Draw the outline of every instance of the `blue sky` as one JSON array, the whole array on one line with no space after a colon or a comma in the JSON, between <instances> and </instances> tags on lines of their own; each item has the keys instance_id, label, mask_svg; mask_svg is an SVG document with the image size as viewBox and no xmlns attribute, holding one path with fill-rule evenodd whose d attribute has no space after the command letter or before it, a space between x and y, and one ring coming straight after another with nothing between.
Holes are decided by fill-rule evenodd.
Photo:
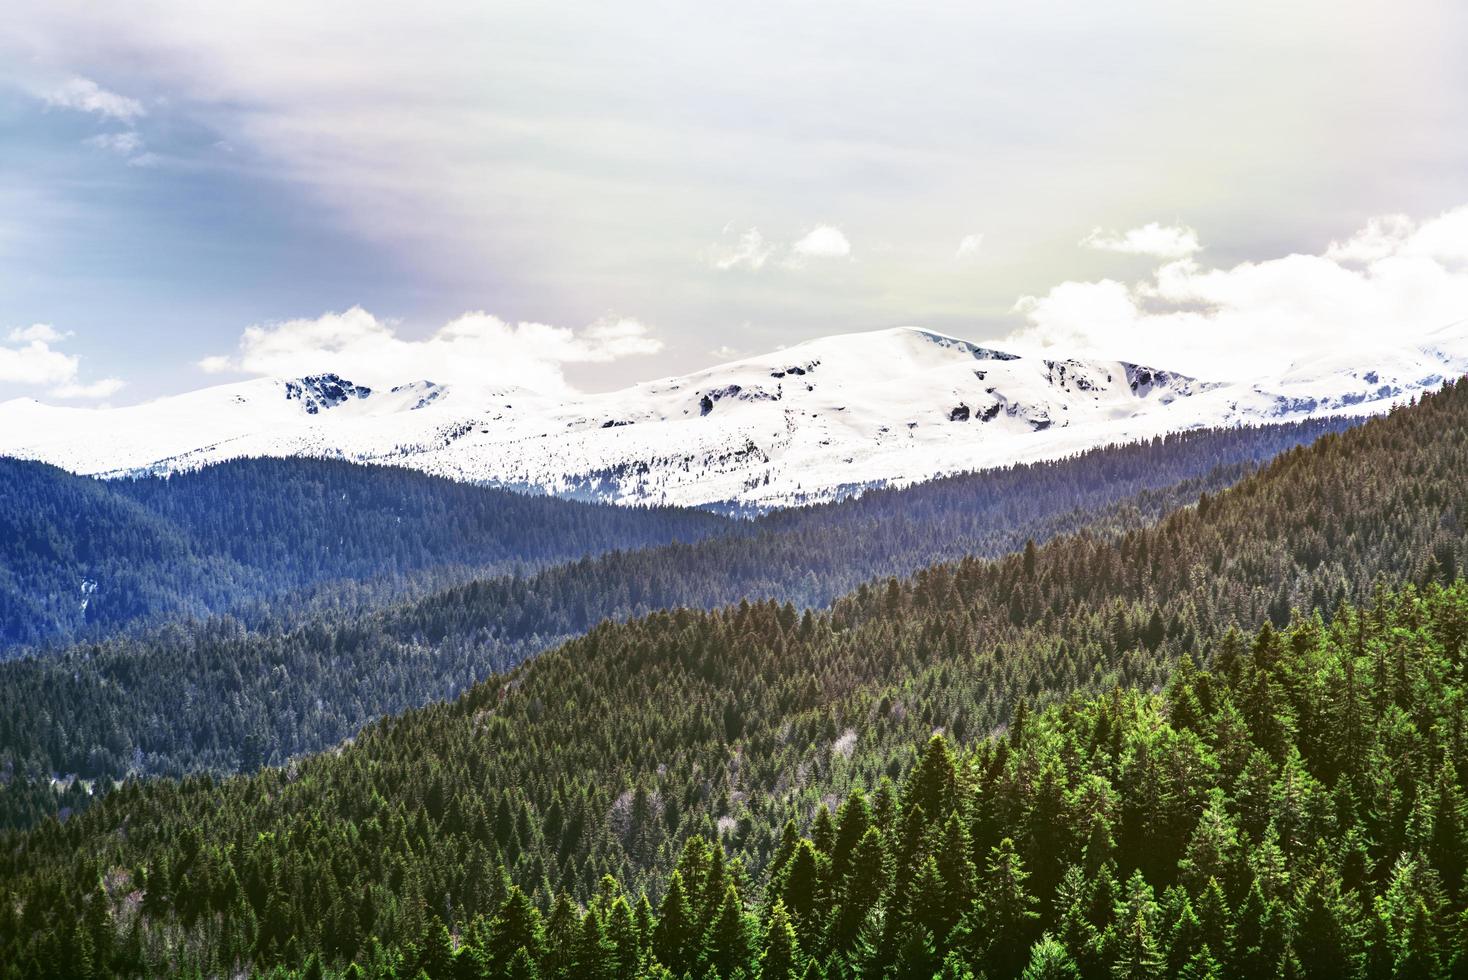
<instances>
[{"instance_id":1,"label":"blue sky","mask_svg":"<svg viewBox=\"0 0 1468 980\"><path fill-rule=\"evenodd\" d=\"M123 403L240 377L352 365L380 382L399 370L600 389L835 332L915 323L977 339L1134 358L1200 371L1242 371L1241 346L1270 361L1302 357L1339 334L1358 344L1390 341L1468 313L1468 99L1468 11L1448 0L1183 5L1146 0L1105 3L621 5L274 3L223 6L156 0L123 6L17 0L0 51L0 397Z\"/></svg>"}]
</instances>

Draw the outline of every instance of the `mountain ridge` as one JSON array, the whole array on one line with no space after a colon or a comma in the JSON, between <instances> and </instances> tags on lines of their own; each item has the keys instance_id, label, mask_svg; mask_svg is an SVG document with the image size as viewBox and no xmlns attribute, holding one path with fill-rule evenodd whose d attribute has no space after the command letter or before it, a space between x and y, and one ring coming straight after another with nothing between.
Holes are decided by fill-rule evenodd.
<instances>
[{"instance_id":1,"label":"mountain ridge","mask_svg":"<svg viewBox=\"0 0 1468 980\"><path fill-rule=\"evenodd\" d=\"M424 378L384 387L364 386L330 372L289 379L258 379L213 387L122 409L57 408L23 400L0 403L0 453L50 462L77 473L113 477L188 471L223 459L257 456L311 456L396 465L472 483L620 504L666 504L757 510L831 500L879 486L896 486L993 466L1063 457L1085 449L1195 428L1381 412L1468 370L1468 328L1435 334L1430 346L1390 348L1366 363L1339 354L1254 382L1215 382L1129 361L1051 357L1000 350L925 329L906 327L828 337L615 391L559 398L512 387L440 384Z\"/></svg>"}]
</instances>

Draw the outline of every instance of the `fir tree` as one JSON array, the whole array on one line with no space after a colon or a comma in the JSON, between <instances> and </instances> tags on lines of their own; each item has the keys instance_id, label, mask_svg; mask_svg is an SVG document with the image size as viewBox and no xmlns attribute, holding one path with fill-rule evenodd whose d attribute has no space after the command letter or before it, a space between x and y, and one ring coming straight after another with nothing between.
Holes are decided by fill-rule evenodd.
<instances>
[{"instance_id":1,"label":"fir tree","mask_svg":"<svg viewBox=\"0 0 1468 980\"><path fill-rule=\"evenodd\" d=\"M540 914L519 886L512 886L489 927L485 953L493 971L497 973L507 972L518 951L524 950L531 964L537 969L546 949L546 940Z\"/></svg>"},{"instance_id":2,"label":"fir tree","mask_svg":"<svg viewBox=\"0 0 1468 980\"><path fill-rule=\"evenodd\" d=\"M726 978L731 977L748 963L751 951L751 941L748 925L742 904L732 883L726 889L720 910L705 939L703 961L711 974Z\"/></svg>"},{"instance_id":3,"label":"fir tree","mask_svg":"<svg viewBox=\"0 0 1468 980\"><path fill-rule=\"evenodd\" d=\"M681 873L675 870L670 878L668 888L660 907L652 939L652 951L657 960L677 976L692 968L700 940L687 898Z\"/></svg>"},{"instance_id":4,"label":"fir tree","mask_svg":"<svg viewBox=\"0 0 1468 980\"><path fill-rule=\"evenodd\" d=\"M771 909L766 925L760 961L760 980L788 980L794 976L800 957L798 940L790 917L783 901L777 899Z\"/></svg>"},{"instance_id":5,"label":"fir tree","mask_svg":"<svg viewBox=\"0 0 1468 980\"><path fill-rule=\"evenodd\" d=\"M1022 980L1080 980L1081 974L1078 966L1064 945L1048 933L1044 933L1031 949L1028 963L1021 974Z\"/></svg>"}]
</instances>

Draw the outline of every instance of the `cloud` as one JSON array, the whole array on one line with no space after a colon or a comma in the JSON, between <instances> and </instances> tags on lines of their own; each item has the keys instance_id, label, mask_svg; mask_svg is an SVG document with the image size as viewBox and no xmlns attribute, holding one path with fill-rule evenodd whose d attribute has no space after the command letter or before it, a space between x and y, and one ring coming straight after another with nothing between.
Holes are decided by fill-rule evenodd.
<instances>
[{"instance_id":1,"label":"cloud","mask_svg":"<svg viewBox=\"0 0 1468 980\"><path fill-rule=\"evenodd\" d=\"M58 331L54 326L44 323L37 323L28 327L14 328L6 335L11 342L31 342L56 343L73 335L69 332Z\"/></svg>"},{"instance_id":2,"label":"cloud","mask_svg":"<svg viewBox=\"0 0 1468 980\"><path fill-rule=\"evenodd\" d=\"M129 156L141 150L143 146L143 141L137 133L132 131L98 134L87 138L84 142L94 147L124 156Z\"/></svg>"},{"instance_id":3,"label":"cloud","mask_svg":"<svg viewBox=\"0 0 1468 980\"><path fill-rule=\"evenodd\" d=\"M333 371L353 380L377 384L394 384L412 380L520 386L553 394L570 390L561 369L569 363L606 363L626 357L656 353L664 345L639 321L629 318L605 318L579 330L531 322L510 323L483 312L467 312L420 341L400 337L395 324L380 320L359 306L344 312L249 327L242 334L236 355L210 355L197 363L207 373L233 372L267 376L288 376Z\"/></svg>"},{"instance_id":4,"label":"cloud","mask_svg":"<svg viewBox=\"0 0 1468 980\"><path fill-rule=\"evenodd\" d=\"M26 385L64 384L77 376L79 368L79 358L52 349L46 341L33 340L19 347L0 346L0 381Z\"/></svg>"},{"instance_id":5,"label":"cloud","mask_svg":"<svg viewBox=\"0 0 1468 980\"><path fill-rule=\"evenodd\" d=\"M716 251L713 260L714 267L720 270L744 268L754 271L761 269L777 248L774 244L766 242L758 228L752 227L742 233L733 247Z\"/></svg>"},{"instance_id":6,"label":"cloud","mask_svg":"<svg viewBox=\"0 0 1468 980\"><path fill-rule=\"evenodd\" d=\"M85 143L96 148L125 158L127 165L137 167L148 167L157 164L160 158L155 154L145 150L145 144L140 135L134 131L98 134L87 138Z\"/></svg>"},{"instance_id":7,"label":"cloud","mask_svg":"<svg viewBox=\"0 0 1468 980\"><path fill-rule=\"evenodd\" d=\"M1396 214L1371 219L1365 227L1343 242L1332 242L1326 253L1326 257L1343 264L1370 263L1394 256L1424 257L1450 264L1468 262L1468 207L1461 207L1420 224L1406 215Z\"/></svg>"},{"instance_id":8,"label":"cloud","mask_svg":"<svg viewBox=\"0 0 1468 980\"><path fill-rule=\"evenodd\" d=\"M647 326L632 318L621 317L601 319L586 328L577 336L576 343L580 346L577 354L566 354L565 361L607 362L629 356L653 354L661 350L664 345L661 341L650 336Z\"/></svg>"},{"instance_id":9,"label":"cloud","mask_svg":"<svg viewBox=\"0 0 1468 980\"><path fill-rule=\"evenodd\" d=\"M852 250L851 244L842 231L832 225L818 225L792 245L791 250L794 256L810 258L848 258Z\"/></svg>"},{"instance_id":10,"label":"cloud","mask_svg":"<svg viewBox=\"0 0 1468 980\"><path fill-rule=\"evenodd\" d=\"M972 233L964 236L960 241L954 255L955 260L962 261L969 259L977 255L981 248L984 236L979 233Z\"/></svg>"},{"instance_id":11,"label":"cloud","mask_svg":"<svg viewBox=\"0 0 1468 980\"><path fill-rule=\"evenodd\" d=\"M818 225L789 245L776 241L767 240L757 227L752 227L741 233L736 243L731 246L715 247L710 254L710 262L713 267L722 271L740 268L759 272L777 253L786 253L782 265L788 269L801 269L808 259L829 259L850 257L852 246L841 230L832 225ZM725 234L730 230L726 225Z\"/></svg>"},{"instance_id":12,"label":"cloud","mask_svg":"<svg viewBox=\"0 0 1468 980\"><path fill-rule=\"evenodd\" d=\"M1121 235L1095 228L1079 242L1083 246L1104 251L1175 259L1194 254L1202 249L1197 234L1193 229L1179 226L1164 226L1155 221L1144 226L1132 229Z\"/></svg>"},{"instance_id":13,"label":"cloud","mask_svg":"<svg viewBox=\"0 0 1468 980\"><path fill-rule=\"evenodd\" d=\"M95 81L81 77L74 77L62 85L42 95L43 101L52 106L93 113L126 122L142 117L146 112L141 102L135 99L117 94L100 87Z\"/></svg>"},{"instance_id":14,"label":"cloud","mask_svg":"<svg viewBox=\"0 0 1468 980\"><path fill-rule=\"evenodd\" d=\"M101 398L116 392L124 383L114 378L85 384L79 380L80 358L55 349L51 346L71 336L69 332L60 331L50 324L38 323L29 326L11 329L6 336L15 347L0 345L0 382L28 386L51 386L50 394L63 398Z\"/></svg>"},{"instance_id":15,"label":"cloud","mask_svg":"<svg viewBox=\"0 0 1468 980\"><path fill-rule=\"evenodd\" d=\"M1345 242L1332 244L1320 255L1297 254L1220 269L1204 267L1190 256L1163 263L1145 280L1131 285L1111 279L1062 282L1042 296L1026 296L1016 305L1029 324L1010 336L1011 342L1074 353L1127 358L1210 378L1251 378L1280 371L1294 361L1330 354L1362 354L1402 343L1468 316L1468 206L1419 224L1402 218L1377 219Z\"/></svg>"},{"instance_id":16,"label":"cloud","mask_svg":"<svg viewBox=\"0 0 1468 980\"><path fill-rule=\"evenodd\" d=\"M717 347L709 351L709 354L721 361L727 361L736 359L742 355L742 351L729 345L725 344Z\"/></svg>"}]
</instances>

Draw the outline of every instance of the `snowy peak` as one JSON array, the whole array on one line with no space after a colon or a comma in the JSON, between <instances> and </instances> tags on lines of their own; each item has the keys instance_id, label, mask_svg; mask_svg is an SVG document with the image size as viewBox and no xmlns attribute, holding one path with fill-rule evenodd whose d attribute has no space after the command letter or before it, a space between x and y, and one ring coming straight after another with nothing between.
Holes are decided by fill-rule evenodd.
<instances>
[{"instance_id":1,"label":"snowy peak","mask_svg":"<svg viewBox=\"0 0 1468 980\"><path fill-rule=\"evenodd\" d=\"M373 389L330 372L292 379L246 381L119 409L58 408L20 399L0 405L0 453L45 460L80 473L112 475L183 470L238 456L322 456L406 466L458 479L593 500L757 508L828 500L873 486L905 484L950 473L1062 456L1107 443L1140 439L1188 428L1376 412L1468 371L1467 326L1433 337L1426 347L1383 350L1363 359L1334 354L1250 384L1214 382L1127 361L1035 356L995 349L927 330L903 328L833 336L608 393L557 397L511 388L475 388L416 379Z\"/></svg>"},{"instance_id":2,"label":"snowy peak","mask_svg":"<svg viewBox=\"0 0 1468 980\"><path fill-rule=\"evenodd\" d=\"M283 382L287 401L299 401L305 413L313 415L353 399L365 399L371 396L372 390L368 387L356 385L332 373L320 375L308 376Z\"/></svg>"}]
</instances>

